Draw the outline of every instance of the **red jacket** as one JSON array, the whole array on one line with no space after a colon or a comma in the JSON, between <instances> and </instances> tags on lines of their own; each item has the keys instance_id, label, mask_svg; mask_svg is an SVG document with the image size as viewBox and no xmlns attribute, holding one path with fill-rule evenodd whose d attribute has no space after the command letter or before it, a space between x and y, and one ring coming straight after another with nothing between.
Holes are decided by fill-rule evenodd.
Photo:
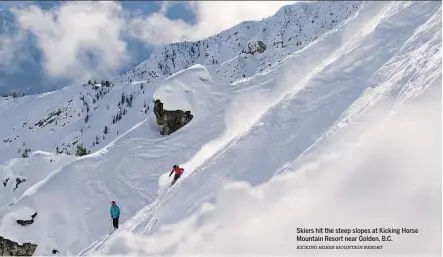
<instances>
[{"instance_id":1,"label":"red jacket","mask_svg":"<svg viewBox=\"0 0 443 257\"><path fill-rule=\"evenodd\" d=\"M175 174L179 175L183 173L184 169L183 168L180 168L176 169L172 169L171 174L170 172L170 176L174 171L175 173Z\"/></svg>"}]
</instances>

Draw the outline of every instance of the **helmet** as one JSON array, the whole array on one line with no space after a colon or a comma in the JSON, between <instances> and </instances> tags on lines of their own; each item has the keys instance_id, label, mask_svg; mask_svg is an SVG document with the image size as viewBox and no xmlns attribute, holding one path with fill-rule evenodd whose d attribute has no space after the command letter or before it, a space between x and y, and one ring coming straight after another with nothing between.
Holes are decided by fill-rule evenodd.
<instances>
[{"instance_id":1,"label":"helmet","mask_svg":"<svg viewBox=\"0 0 443 257\"><path fill-rule=\"evenodd\" d=\"M178 168L178 165L174 165L173 168L176 169Z\"/></svg>"}]
</instances>

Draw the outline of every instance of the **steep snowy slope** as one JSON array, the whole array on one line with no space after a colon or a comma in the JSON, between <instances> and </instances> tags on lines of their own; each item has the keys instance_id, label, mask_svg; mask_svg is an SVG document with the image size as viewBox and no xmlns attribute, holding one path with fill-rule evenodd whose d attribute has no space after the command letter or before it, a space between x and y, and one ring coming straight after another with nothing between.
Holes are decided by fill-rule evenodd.
<instances>
[{"instance_id":1,"label":"steep snowy slope","mask_svg":"<svg viewBox=\"0 0 443 257\"><path fill-rule=\"evenodd\" d=\"M15 99L0 99L0 135L3 139L0 143L0 163L12 158L22 156L26 149L33 151L40 150L56 153L63 153L75 155L78 145L83 145L87 150L96 151L117 137L119 133L126 131L138 122L146 118L149 105L152 101L153 88L146 87L141 83L125 85L116 85L112 87L94 87L90 85L82 86L82 85L66 87L61 90L40 95L22 97Z\"/></svg>"},{"instance_id":2,"label":"steep snowy slope","mask_svg":"<svg viewBox=\"0 0 443 257\"><path fill-rule=\"evenodd\" d=\"M278 62L291 53L304 47L357 12L361 2L357 1L329 2L300 3L282 8L273 16L262 21L242 23L230 29L205 40L167 45L157 48L149 59L134 69L111 81L109 87L96 86L94 82L66 87L60 90L40 95L15 98L0 98L0 163L22 155L25 149L38 150L56 153L76 154L78 144L86 147L87 151L95 152L145 118L152 100L152 94L161 82L172 74L197 64L203 65L209 70L215 81L222 82L234 82L262 71Z\"/></svg>"},{"instance_id":3,"label":"steep snowy slope","mask_svg":"<svg viewBox=\"0 0 443 257\"><path fill-rule=\"evenodd\" d=\"M178 71L198 63L203 63L210 70L216 81L233 81L238 78L244 79L242 74L251 76L257 72L260 66L260 71L266 72L282 58L292 51L300 49L329 29L334 27L358 10L359 2L339 2L333 3L319 2L308 5L302 3L283 8L274 16L259 22L245 22L206 40L192 43L181 43L165 46L165 51L161 48L148 60L135 69L143 75L135 76L131 73L123 75L113 82L93 81L80 85L74 85L49 93L14 98L10 97L0 98L0 164L14 158L26 157L31 151L41 151L76 155L79 146L84 147L86 152L96 152L146 118L153 108L153 93L161 82L173 72ZM196 52L196 48L180 47L184 45L201 45L200 52ZM218 52L208 67L209 53ZM282 32L285 35L281 42L286 42L284 47L274 42L280 40ZM268 45L263 53L263 45L254 41L258 38ZM11 204L8 200L0 204L4 206ZM158 126L152 124L152 129L159 131ZM166 71L172 62L174 69ZM201 53L205 53L205 57L198 57ZM297 26L296 31L289 23ZM147 137L147 134L140 133L142 137ZM300 43L290 43L297 39ZM26 184L31 187L31 180ZM175 59L169 56L178 56Z\"/></svg>"},{"instance_id":4,"label":"steep snowy slope","mask_svg":"<svg viewBox=\"0 0 443 257\"><path fill-rule=\"evenodd\" d=\"M78 157L61 154L54 154L37 151L35 152L29 153L30 157L25 159L19 158L12 159L0 166L0 180L3 182L0 191L1 198L0 203L0 215L1 215L20 198L27 189L47 176L52 172L68 164L77 159Z\"/></svg>"},{"instance_id":5,"label":"steep snowy slope","mask_svg":"<svg viewBox=\"0 0 443 257\"><path fill-rule=\"evenodd\" d=\"M115 80L116 82L135 81L152 81L159 77L166 76L196 64L202 64L213 74L216 81L231 83L238 79L251 76L283 59L289 54L304 47L357 12L363 1L320 1L310 3L302 2L282 7L275 15L261 21L246 21L207 39L195 42L189 42L177 43L156 48L149 59Z\"/></svg>"},{"instance_id":6,"label":"steep snowy slope","mask_svg":"<svg viewBox=\"0 0 443 257\"><path fill-rule=\"evenodd\" d=\"M161 137L151 111L139 116L128 115L135 126L125 123L128 131L99 151L68 164L25 192L22 198L14 204L1 220L0 235L15 241L38 243L35 255L47 255L56 248L62 254L77 254L89 245L81 254L110 253L106 247L113 242L106 239L110 228L109 205L115 199L122 209L121 223L126 222L110 239L119 236L120 230L149 235L157 232L160 226L177 222L187 217L204 202L214 200L215 193L230 181L245 180L254 185L267 181L277 172L281 172L320 139L353 120L374 103L390 95L400 98L398 103L414 97L441 76L441 2L372 2L366 4L354 15L327 31L319 31L318 38L310 44L275 57L262 72L229 84L216 77L213 66L188 64L190 68L168 78L159 88L152 86L150 97L157 96L165 99L165 106L190 108L197 114L189 124L167 137ZM159 198L157 192L170 181L167 174L174 163L185 167L183 178L168 192ZM116 85L106 96L121 97L121 91L136 88L115 81ZM25 227L18 226L14 220L28 217L37 210L38 216L32 225ZM172 244L152 248L151 254L174 253L178 249ZM327 6L323 10L332 9L329 2L299 3L299 7ZM141 74L148 74L148 61L135 70ZM246 66L255 67L252 59ZM145 77L134 77L135 80L150 79ZM239 59L231 63L241 63Z\"/></svg>"},{"instance_id":7,"label":"steep snowy slope","mask_svg":"<svg viewBox=\"0 0 443 257\"><path fill-rule=\"evenodd\" d=\"M431 2L374 2L365 6L355 18L348 21L344 27L339 28L313 44L287 58L283 63L292 73L283 73L283 66L265 75L258 75L241 85L243 94L233 94L231 110L241 123L227 122L227 130L231 129L236 132L228 133L209 143L193 158L182 165L193 173L179 182L172 190L143 209L107 240L95 242L81 254L141 254L158 255L179 254L264 253L242 244L225 250L214 245L201 250L196 244L207 237L214 238L218 235L218 227L242 225L246 220L234 218L233 210L240 209L243 203L240 199L237 207L235 189L217 198L219 206L230 206L213 212L211 207L203 208L199 216L175 226L161 226L179 222L198 210L204 202L215 201L215 193L230 181L244 180L253 185L263 183L276 174L289 171L294 160L315 149L318 144L359 120L359 116L368 111L376 104L390 98L395 99L378 115L377 120L387 116L390 110L419 95L431 85L441 88L441 3ZM417 223L425 230L420 246L416 246L421 252L425 251L427 232L431 233L429 225ZM125 231L154 236L153 240L146 241L132 237L125 237ZM207 217L213 217L221 222L205 225L201 221ZM290 253L291 251L272 248L273 253ZM433 250L435 254L435 233L433 232ZM295 237L294 227L289 237ZM208 152L216 153L208 159ZM140 240L141 244L133 244L134 240ZM245 195L245 200L256 201ZM309 54L314 52L318 54L315 58ZM222 219L227 214L232 219ZM280 86L277 80L285 80ZM245 242L236 236L238 242ZM265 208L275 209L271 205ZM241 249L249 249L244 253Z\"/></svg>"},{"instance_id":8,"label":"steep snowy slope","mask_svg":"<svg viewBox=\"0 0 443 257\"><path fill-rule=\"evenodd\" d=\"M254 187L244 182L231 183L215 195L214 204L201 204L192 215L147 237L127 232L130 227L126 224L122 232L114 233L105 248L98 252L90 252L91 255L138 256L181 256L262 255L369 256L441 256L441 250L441 128L441 77L427 89L426 97L419 97L399 108L388 119L380 119L380 115L384 117L390 106L378 105L379 110L370 110L356 123L332 137L319 148L307 155L307 159L285 168L286 174L275 176L269 181ZM363 233L362 236L391 236L392 242L301 241L294 239L301 235L306 238L322 234L296 233L298 228L312 229L318 227L350 229L386 228L394 231L385 233ZM355 246L355 250L347 248L331 250L321 249L298 249L306 245ZM417 228L420 233L396 234L400 228ZM356 247L381 245L383 250L363 250ZM346 234L334 234L339 237Z\"/></svg>"},{"instance_id":9,"label":"steep snowy slope","mask_svg":"<svg viewBox=\"0 0 443 257\"><path fill-rule=\"evenodd\" d=\"M164 87L169 89L172 84L178 89L179 84L188 85L200 89L194 94L190 92L198 101L189 101L190 105L201 108L190 125L167 137L160 136L153 113L149 112L146 119L138 124L107 146L95 153L85 156L53 173L39 184L29 189L2 219L0 234L9 239L20 242L32 241L38 244L35 255L49 255L53 249L58 249L63 254L75 254L101 236L109 232L109 202L115 199L122 209L121 221L128 219L144 206L150 203L155 199L160 172L167 170L174 163L180 163L192 157L203 145L207 141L217 136L224 127L211 127L212 122L204 119L213 113L222 113L221 109L226 105L227 96L219 93L215 84L202 66L196 66L175 75L164 82ZM15 219L24 219L35 212L39 212L35 223L27 227L18 227ZM55 202L58 209L53 208ZM202 81L202 76L208 80Z\"/></svg>"}]
</instances>

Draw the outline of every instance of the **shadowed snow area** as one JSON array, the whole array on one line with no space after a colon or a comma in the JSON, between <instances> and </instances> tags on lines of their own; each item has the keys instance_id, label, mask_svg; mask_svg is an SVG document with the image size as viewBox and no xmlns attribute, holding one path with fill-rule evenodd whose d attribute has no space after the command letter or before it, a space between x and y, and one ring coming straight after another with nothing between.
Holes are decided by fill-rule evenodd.
<instances>
[{"instance_id":1,"label":"shadowed snow area","mask_svg":"<svg viewBox=\"0 0 443 257\"><path fill-rule=\"evenodd\" d=\"M383 250L385 254L410 252L435 254L439 253L441 206L440 144L441 130L441 2L382 2L374 1L362 5L356 13L306 46L251 77L229 84L214 80L210 68L197 64L170 76L156 90L150 89L151 97L162 101L166 110L190 110L195 117L188 124L166 137L160 136L153 112L131 119L136 122L99 151L66 164L26 191L1 219L0 236L19 242L30 242L38 244L35 255L51 255L52 248L59 250L61 255L121 255L137 254L144 255L293 254L296 249L296 227L342 227L406 226L420 229L420 235L402 235ZM111 221L108 208L112 199L121 207L120 228L109 236ZM171 189L165 190L172 179L167 176L175 163L185 169L183 176ZM33 210L39 212L35 222L27 227L16 226L15 218L33 214Z\"/></svg>"}]
</instances>

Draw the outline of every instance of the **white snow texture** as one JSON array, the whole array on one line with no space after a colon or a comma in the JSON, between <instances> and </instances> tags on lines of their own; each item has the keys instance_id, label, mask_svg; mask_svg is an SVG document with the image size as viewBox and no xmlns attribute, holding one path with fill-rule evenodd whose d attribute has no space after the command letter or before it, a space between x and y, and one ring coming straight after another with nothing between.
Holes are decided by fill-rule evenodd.
<instances>
[{"instance_id":1,"label":"white snow texture","mask_svg":"<svg viewBox=\"0 0 443 257\"><path fill-rule=\"evenodd\" d=\"M61 255L226 256L240 255L270 256L322 254L327 255L441 255L441 133L442 33L441 2L433 1L316 2L298 2L284 7L273 16L261 21L247 21L205 40L159 46L145 62L106 84L94 81L39 95L0 99L0 164L0 181L9 181L0 190L0 236L21 243L30 242L38 245L34 255L52 255L51 250L57 249ZM298 228L401 228L418 229L420 233L394 235L393 242L300 242ZM193 120L169 136L161 136L153 111L153 102L160 98L166 110L192 111ZM320 245L384 245L380 250L297 250L300 245ZM110 235L111 223L109 209L112 199L121 207L120 228ZM168 189L171 179L168 175L174 163L184 168L184 173L175 185ZM39 213L32 225L20 226L16 219L29 219L35 212ZM75 156L79 144L92 152L83 157ZM17 178L26 180L15 188Z\"/></svg>"}]
</instances>

